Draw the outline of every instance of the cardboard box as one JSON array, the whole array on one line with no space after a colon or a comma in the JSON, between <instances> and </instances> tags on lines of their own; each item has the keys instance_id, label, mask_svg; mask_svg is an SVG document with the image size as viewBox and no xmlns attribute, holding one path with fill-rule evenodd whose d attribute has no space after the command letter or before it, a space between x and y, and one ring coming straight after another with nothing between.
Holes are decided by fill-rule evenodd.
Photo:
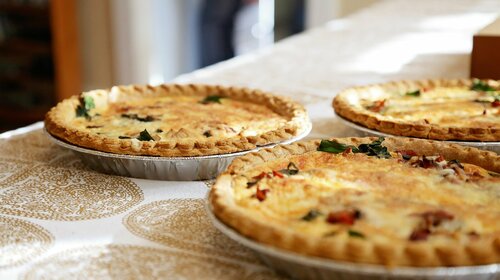
<instances>
[{"instance_id":1,"label":"cardboard box","mask_svg":"<svg viewBox=\"0 0 500 280\"><path fill-rule=\"evenodd\" d=\"M500 18L497 18L493 23L487 26L474 35L473 40L473 46L471 58L471 67L470 76L472 77L486 79L493 79L500 80Z\"/></svg>"}]
</instances>

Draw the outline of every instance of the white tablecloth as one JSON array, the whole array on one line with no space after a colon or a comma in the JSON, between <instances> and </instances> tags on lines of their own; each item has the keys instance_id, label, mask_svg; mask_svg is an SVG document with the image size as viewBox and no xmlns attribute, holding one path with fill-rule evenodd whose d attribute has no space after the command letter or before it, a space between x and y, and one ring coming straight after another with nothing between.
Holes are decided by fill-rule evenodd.
<instances>
[{"instance_id":1,"label":"white tablecloth","mask_svg":"<svg viewBox=\"0 0 500 280\"><path fill-rule=\"evenodd\" d=\"M19 278L102 278L133 279L141 278L230 279L276 279L276 275L264 265L248 250L230 241L215 230L206 219L203 200L209 187L208 182L175 182L146 180L104 175L89 170L71 153L55 146L46 139L41 130L42 123L3 134L0 138L0 279ZM461 78L469 75L469 55L472 45L472 34L495 19L500 11L500 0L397 1L381 2L345 19L334 21L324 26L287 39L270 48L209 67L177 78L175 82L189 82L237 85L259 88L291 97L307 106L314 127L309 138L315 138L350 135L354 132L337 121L331 108L331 101L336 92L348 86L404 79L439 78Z\"/></svg>"}]
</instances>

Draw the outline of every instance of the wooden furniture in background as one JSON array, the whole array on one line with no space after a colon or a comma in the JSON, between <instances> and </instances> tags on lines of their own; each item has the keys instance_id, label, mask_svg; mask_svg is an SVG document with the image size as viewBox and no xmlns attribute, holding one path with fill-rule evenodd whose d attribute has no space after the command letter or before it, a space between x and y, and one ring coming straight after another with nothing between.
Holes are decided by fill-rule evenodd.
<instances>
[{"instance_id":1,"label":"wooden furniture in background","mask_svg":"<svg viewBox=\"0 0 500 280\"><path fill-rule=\"evenodd\" d=\"M0 131L8 130L35 122L43 119L45 114L57 101L79 92L81 85L76 9L76 0L1 0L0 5Z\"/></svg>"},{"instance_id":2,"label":"wooden furniture in background","mask_svg":"<svg viewBox=\"0 0 500 280\"><path fill-rule=\"evenodd\" d=\"M500 80L500 18L497 18L494 22L484 28L474 35L473 40L473 48L471 56L471 69L470 76L476 78Z\"/></svg>"},{"instance_id":3,"label":"wooden furniture in background","mask_svg":"<svg viewBox=\"0 0 500 280\"><path fill-rule=\"evenodd\" d=\"M53 39L53 48L55 69L56 95L58 101L79 93L81 90L81 70L79 58L79 39L77 30L76 9L76 0L51 0L50 4Z\"/></svg>"}]
</instances>

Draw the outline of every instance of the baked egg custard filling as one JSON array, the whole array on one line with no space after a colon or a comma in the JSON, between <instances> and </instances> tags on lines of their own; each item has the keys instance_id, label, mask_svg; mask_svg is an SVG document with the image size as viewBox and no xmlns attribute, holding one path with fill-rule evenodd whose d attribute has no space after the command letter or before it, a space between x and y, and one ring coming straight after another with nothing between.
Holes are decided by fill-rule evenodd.
<instances>
[{"instance_id":1,"label":"baked egg custard filling","mask_svg":"<svg viewBox=\"0 0 500 280\"><path fill-rule=\"evenodd\" d=\"M383 242L390 242L395 239L414 242L430 242L465 241L479 237L500 233L500 177L495 173L474 165L446 159L439 155L429 156L419 156L412 150L380 153L372 155L354 151L348 147L341 152L335 153L319 151L313 151L300 155L290 157L288 162L276 160L233 178L233 188L235 203L255 215L272 222L301 233L321 238L348 238L373 239Z\"/></svg>"},{"instance_id":2,"label":"baked egg custard filling","mask_svg":"<svg viewBox=\"0 0 500 280\"><path fill-rule=\"evenodd\" d=\"M89 129L94 133L102 135L124 139L139 137L140 133L145 130L156 140L167 139L176 139L221 137L225 138L238 136L253 136L274 130L286 123L286 119L265 106L223 98L219 98L215 101L204 102L205 98L194 96L177 96L173 97L148 98L116 103L90 110L88 118L74 118L71 124L74 128Z\"/></svg>"}]
</instances>

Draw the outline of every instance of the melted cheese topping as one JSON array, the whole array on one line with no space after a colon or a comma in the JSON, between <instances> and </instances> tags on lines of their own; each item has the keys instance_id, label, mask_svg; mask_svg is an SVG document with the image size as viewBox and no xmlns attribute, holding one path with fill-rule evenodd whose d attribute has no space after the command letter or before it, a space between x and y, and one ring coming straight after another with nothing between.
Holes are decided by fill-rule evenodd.
<instances>
[{"instance_id":1,"label":"melted cheese topping","mask_svg":"<svg viewBox=\"0 0 500 280\"><path fill-rule=\"evenodd\" d=\"M246 174L234 177L234 195L237 204L262 219L302 233L318 237L344 236L346 238L360 234L365 238L387 242L396 239L432 242L447 240L465 240L482 235L500 234L500 178L477 166L464 163L464 169L468 177L460 180L442 171L449 169L416 167L411 164L415 160L405 161L399 155L389 159L382 159L362 154L333 154L321 152L311 152L290 159L300 170L297 174L275 176L269 175L259 180L256 176L265 172L284 169L289 162L278 161L270 162L265 166ZM335 222L332 216L347 212L352 214L354 210L357 212L352 224ZM428 231L423 238L419 235L422 230ZM265 193L264 198L258 195L259 191ZM312 211L315 215L307 217Z\"/></svg>"},{"instance_id":2,"label":"melted cheese topping","mask_svg":"<svg viewBox=\"0 0 500 280\"><path fill-rule=\"evenodd\" d=\"M500 127L500 107L493 104L495 100L495 96L500 96L499 92L481 92L470 90L464 87L438 87L420 91L420 96L409 96L404 93L391 93L387 92L379 96L374 100L362 99L360 105L368 110L392 119L397 119L401 120L460 127ZM373 106L384 100L383 106Z\"/></svg>"},{"instance_id":3,"label":"melted cheese topping","mask_svg":"<svg viewBox=\"0 0 500 280\"><path fill-rule=\"evenodd\" d=\"M245 137L259 135L277 129L286 123L286 119L265 106L251 103L238 101L227 98L221 98L219 103L214 102L202 104L203 97L195 96L174 96L170 97L154 97L130 100L126 102L110 103L106 106L98 106L90 111L91 118L78 117L72 121L72 125L81 129L90 130L95 133L110 137L123 138L137 138L142 130L146 130L157 141L164 139L190 139L215 137L220 138L227 138L237 136Z\"/></svg>"}]
</instances>

